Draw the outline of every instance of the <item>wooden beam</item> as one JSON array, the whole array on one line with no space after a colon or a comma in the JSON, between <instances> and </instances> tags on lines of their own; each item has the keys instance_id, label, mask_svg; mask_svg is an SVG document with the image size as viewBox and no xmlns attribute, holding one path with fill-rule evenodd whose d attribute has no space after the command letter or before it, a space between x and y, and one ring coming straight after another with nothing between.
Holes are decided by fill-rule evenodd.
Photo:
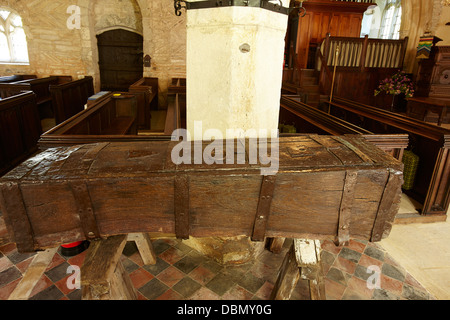
<instances>
[{"instance_id":1,"label":"wooden beam","mask_svg":"<svg viewBox=\"0 0 450 320\"><path fill-rule=\"evenodd\" d=\"M118 235L102 240L92 241L87 251L85 260L81 269L81 274L82 300L132 300L137 299L137 295L128 274L124 270L120 258L127 240L127 235Z\"/></svg>"},{"instance_id":2,"label":"wooden beam","mask_svg":"<svg viewBox=\"0 0 450 320\"><path fill-rule=\"evenodd\" d=\"M14 290L9 297L8 300L28 300L32 291L51 262L59 247L56 247L37 253L33 260L27 269L22 279Z\"/></svg>"},{"instance_id":3,"label":"wooden beam","mask_svg":"<svg viewBox=\"0 0 450 320\"><path fill-rule=\"evenodd\" d=\"M321 254L321 245L319 240L299 239L294 239L293 243L282 264L278 278L271 295L270 299L275 300L289 300L300 278L308 281L311 300L325 300L325 289L320 256Z\"/></svg>"},{"instance_id":4,"label":"wooden beam","mask_svg":"<svg viewBox=\"0 0 450 320\"><path fill-rule=\"evenodd\" d=\"M140 254L143 261L145 265L155 265L156 263L156 255L153 248L150 237L147 233L130 233L132 234L128 234L128 241L133 241L135 242Z\"/></svg>"},{"instance_id":5,"label":"wooden beam","mask_svg":"<svg viewBox=\"0 0 450 320\"><path fill-rule=\"evenodd\" d=\"M277 237L279 238L269 238L269 250L273 253L277 254L281 252L282 250L282 248L286 239L287 238L281 237Z\"/></svg>"}]
</instances>

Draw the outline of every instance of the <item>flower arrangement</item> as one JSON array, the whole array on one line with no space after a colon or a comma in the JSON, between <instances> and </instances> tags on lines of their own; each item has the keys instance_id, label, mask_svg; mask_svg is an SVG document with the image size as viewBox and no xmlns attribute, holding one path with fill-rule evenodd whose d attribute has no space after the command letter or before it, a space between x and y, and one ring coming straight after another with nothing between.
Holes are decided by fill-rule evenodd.
<instances>
[{"instance_id":1,"label":"flower arrangement","mask_svg":"<svg viewBox=\"0 0 450 320\"><path fill-rule=\"evenodd\" d=\"M374 95L377 96L381 92L385 92L386 94L397 95L403 93L407 99L408 98L413 97L414 93L414 86L413 82L409 79L404 71L399 70L397 73L392 76L381 81L378 87L375 91Z\"/></svg>"}]
</instances>

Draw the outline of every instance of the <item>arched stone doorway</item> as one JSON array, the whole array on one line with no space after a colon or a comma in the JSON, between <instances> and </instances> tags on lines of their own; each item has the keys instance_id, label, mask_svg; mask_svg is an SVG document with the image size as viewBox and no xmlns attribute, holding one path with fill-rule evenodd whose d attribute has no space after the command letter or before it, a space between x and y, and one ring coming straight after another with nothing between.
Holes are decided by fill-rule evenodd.
<instances>
[{"instance_id":1,"label":"arched stone doorway","mask_svg":"<svg viewBox=\"0 0 450 320\"><path fill-rule=\"evenodd\" d=\"M100 79L100 89L110 91L127 91L129 86L143 76L144 69L143 66L143 22L141 8L137 0L104 0L100 1L91 1L89 10L91 15L90 24L93 29L96 37L97 43L93 57L98 57L97 73Z\"/></svg>"},{"instance_id":2,"label":"arched stone doorway","mask_svg":"<svg viewBox=\"0 0 450 320\"><path fill-rule=\"evenodd\" d=\"M115 29L104 32L97 36L99 59L99 63L101 90L106 91L128 91L129 86L143 77L143 37L139 34L129 31L121 29Z\"/></svg>"}]
</instances>

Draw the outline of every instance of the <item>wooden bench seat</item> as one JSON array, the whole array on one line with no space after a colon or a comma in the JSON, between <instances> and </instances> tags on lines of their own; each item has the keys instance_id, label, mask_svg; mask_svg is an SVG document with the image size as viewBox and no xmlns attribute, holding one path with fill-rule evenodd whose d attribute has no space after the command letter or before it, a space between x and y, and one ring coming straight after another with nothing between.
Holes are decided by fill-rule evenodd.
<instances>
[{"instance_id":1,"label":"wooden bench seat","mask_svg":"<svg viewBox=\"0 0 450 320\"><path fill-rule=\"evenodd\" d=\"M113 120L113 121L108 128L102 131L102 134L107 135L124 135L128 133L135 122L135 118L131 117L118 117Z\"/></svg>"}]
</instances>

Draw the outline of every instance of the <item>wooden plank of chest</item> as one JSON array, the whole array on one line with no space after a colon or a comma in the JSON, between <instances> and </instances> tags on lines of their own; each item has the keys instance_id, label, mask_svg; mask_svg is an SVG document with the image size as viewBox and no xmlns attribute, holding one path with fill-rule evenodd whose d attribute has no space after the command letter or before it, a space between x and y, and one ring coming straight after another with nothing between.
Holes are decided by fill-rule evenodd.
<instances>
[{"instance_id":1,"label":"wooden plank of chest","mask_svg":"<svg viewBox=\"0 0 450 320\"><path fill-rule=\"evenodd\" d=\"M257 230L259 240L264 237L335 238L343 220L348 228L348 236L371 240L375 224L377 235L381 234L395 216L401 191L399 183L389 188L391 196L380 205L391 172L401 173L402 164L359 137L340 137L298 136L269 142L266 148L270 154L271 164L251 163L250 146L244 147L244 163L184 164L173 164L173 152L176 142L106 143L48 149L45 154L29 160L0 179L0 188L4 190L8 184L19 185L32 235L17 237L24 240L23 248L42 248L63 243L68 243L87 238L91 229L102 236L139 232L177 233L184 238L190 235L198 237L251 235ZM277 163L275 184L264 197L272 196L267 208L260 205L263 178L261 169ZM73 192L72 186L82 182L88 190L80 196ZM6 217L13 218L15 214L4 200L2 210ZM80 223L79 209L88 210L89 223ZM239 150L225 150L221 157L225 160L231 154L236 158L241 154ZM357 172L357 176L352 183L346 183L347 172ZM264 224L256 225L257 211L264 212ZM351 198L343 200L343 191L352 187ZM200 150L212 153L205 141ZM174 182L184 176L182 185ZM180 198L176 190L184 190ZM85 203L80 207L79 199ZM274 143L278 148L271 149Z\"/></svg>"}]
</instances>

